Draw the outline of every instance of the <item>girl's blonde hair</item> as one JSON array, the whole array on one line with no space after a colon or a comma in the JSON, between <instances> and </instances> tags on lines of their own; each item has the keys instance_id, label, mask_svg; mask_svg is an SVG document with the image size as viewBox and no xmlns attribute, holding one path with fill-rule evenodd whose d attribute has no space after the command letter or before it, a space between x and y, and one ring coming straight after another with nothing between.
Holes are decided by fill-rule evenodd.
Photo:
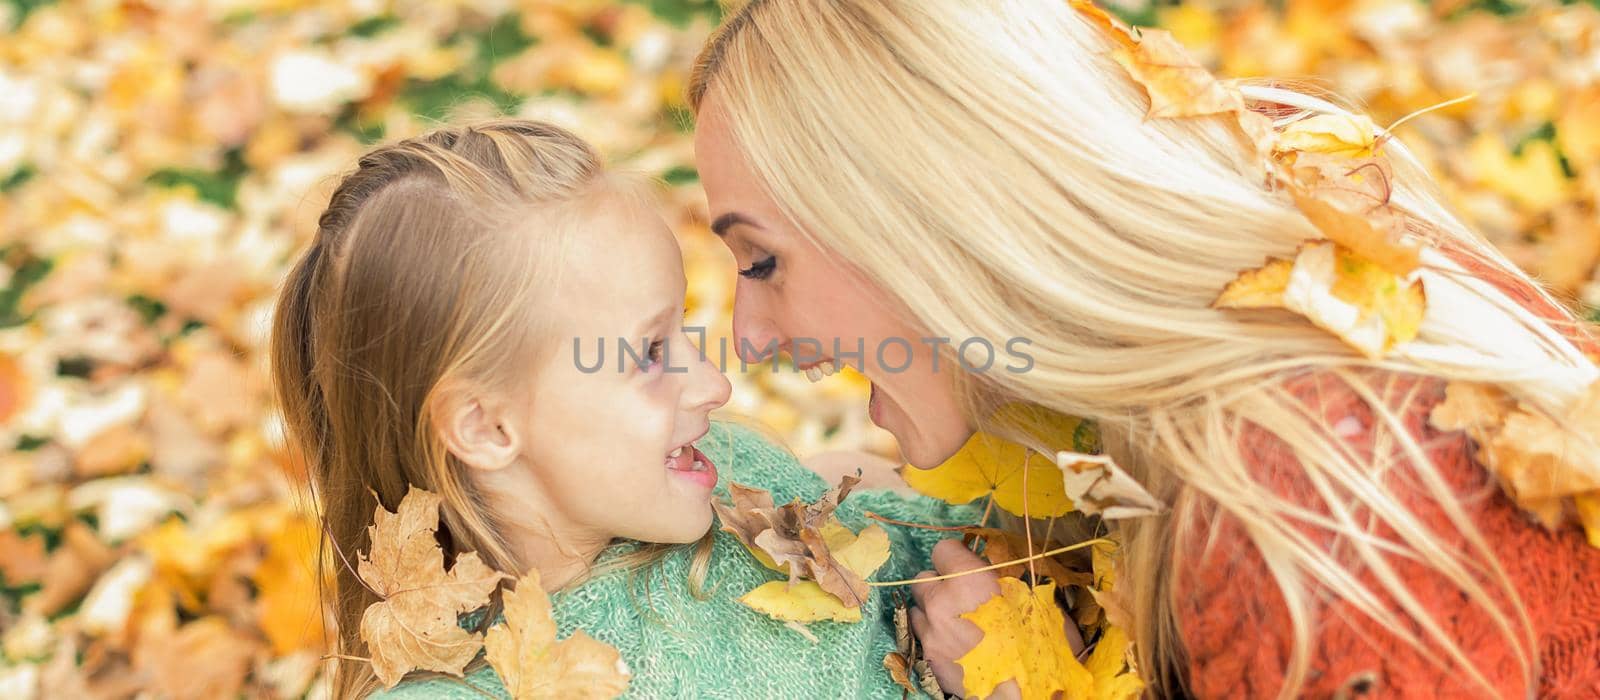
<instances>
[{"instance_id":1,"label":"girl's blonde hair","mask_svg":"<svg viewBox=\"0 0 1600 700\"><path fill-rule=\"evenodd\" d=\"M703 113L709 92L760 182L798 229L864 272L933 334L953 338L1030 338L1033 369L961 377L967 412L980 429L993 408L1012 400L1099 422L1106 450L1174 512L1121 525L1126 567L1117 584L1131 606L1141 672L1159 694L1176 691L1184 668L1171 573L1186 552L1173 547L1178 523L1194 523L1208 505L1235 519L1261 553L1290 610L1293 647L1282 695L1291 697L1308 678L1317 589L1328 590L1435 660L1490 688L1463 650L1395 575L1389 556L1413 557L1460 587L1516 648L1530 694L1538 674L1532 626L1494 553L1383 393L1361 378L1363 367L1492 383L1541 411L1558 415L1597 374L1594 364L1545 322L1444 255L1429 252L1423 274L1431 310L1405 356L1369 361L1302 318L1288 314L1221 312L1209 305L1240 270L1258 267L1270 256L1291 259L1299 243L1321 235L1284 195L1269 190L1259 158L1242 148L1225 115L1179 120L1147 120L1148 97L1114 60L1111 41L1062 0L753 0L732 15L706 45L691 77L690 102ZM1397 175L1394 199L1418 231L1532 287L1531 282L1441 207L1424 173L1398 143L1388 144ZM1311 370L1328 371L1370 404L1378 423L1378 458L1355 455L1320 417L1282 389L1287 376ZM1240 453L1239 432L1248 422L1292 448L1326 513L1307 512L1260 479ZM1424 526L1385 483L1383 471L1406 459L1467 544L1464 550ZM1251 98L1312 110L1339 109L1288 89L1248 88ZM1307 526L1339 537L1344 549L1331 552ZM1392 543L1371 534L1377 526L1399 533ZM1381 602L1386 595L1403 611L1392 615Z\"/></svg>"},{"instance_id":2,"label":"girl's blonde hair","mask_svg":"<svg viewBox=\"0 0 1600 700\"><path fill-rule=\"evenodd\" d=\"M572 244L583 215L622 196L644 206L647 190L604 170L600 156L583 140L560 128L528 120L501 119L445 128L373 149L342 179L321 217L314 241L289 274L277 305L272 338L272 371L291 439L310 467L313 491L337 569L331 599L338 631L334 697L361 697L376 686L369 664L346 659L369 656L359 636L361 615L376 599L352 568L355 553L368 549L367 532L376 505L393 511L412 485L442 497L440 536L449 555L473 551L496 570L520 574L527 566L500 535L505 529L462 463L449 452L430 421L444 390L460 381L486 386L526 386L526 360L556 350L548 330L565 249ZM670 547L646 546L613 565L634 566L658 559Z\"/></svg>"}]
</instances>

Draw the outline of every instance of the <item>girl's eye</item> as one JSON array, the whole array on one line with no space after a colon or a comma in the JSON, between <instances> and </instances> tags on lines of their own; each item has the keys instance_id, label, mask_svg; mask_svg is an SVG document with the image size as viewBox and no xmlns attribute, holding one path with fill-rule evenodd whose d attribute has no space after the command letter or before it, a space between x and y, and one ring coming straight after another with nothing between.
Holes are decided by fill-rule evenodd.
<instances>
[{"instance_id":1,"label":"girl's eye","mask_svg":"<svg viewBox=\"0 0 1600 700\"><path fill-rule=\"evenodd\" d=\"M767 258L752 264L749 268L740 270L739 275L745 278L755 280L764 280L770 277L777 264L776 257L770 254Z\"/></svg>"},{"instance_id":2,"label":"girl's eye","mask_svg":"<svg viewBox=\"0 0 1600 700\"><path fill-rule=\"evenodd\" d=\"M641 371L648 371L654 368L662 362L664 354L664 340L654 340L649 344L644 362L640 366Z\"/></svg>"}]
</instances>

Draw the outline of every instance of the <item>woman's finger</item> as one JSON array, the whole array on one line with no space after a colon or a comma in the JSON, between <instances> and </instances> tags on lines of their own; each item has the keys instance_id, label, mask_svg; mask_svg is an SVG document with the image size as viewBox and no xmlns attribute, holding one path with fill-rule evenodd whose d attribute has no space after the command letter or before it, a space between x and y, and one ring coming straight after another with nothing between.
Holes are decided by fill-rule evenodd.
<instances>
[{"instance_id":1,"label":"woman's finger","mask_svg":"<svg viewBox=\"0 0 1600 700\"><path fill-rule=\"evenodd\" d=\"M928 596L936 586L938 582L921 582L919 583L913 583L909 586L917 608L926 607ZM925 570L918 573L914 578L919 579L931 578L937 575L934 571Z\"/></svg>"},{"instance_id":2,"label":"woman's finger","mask_svg":"<svg viewBox=\"0 0 1600 700\"><path fill-rule=\"evenodd\" d=\"M968 571L986 566L987 562L967 548L965 544L959 539L947 539L939 542L933 547L931 558L935 567L940 574L947 574Z\"/></svg>"}]
</instances>

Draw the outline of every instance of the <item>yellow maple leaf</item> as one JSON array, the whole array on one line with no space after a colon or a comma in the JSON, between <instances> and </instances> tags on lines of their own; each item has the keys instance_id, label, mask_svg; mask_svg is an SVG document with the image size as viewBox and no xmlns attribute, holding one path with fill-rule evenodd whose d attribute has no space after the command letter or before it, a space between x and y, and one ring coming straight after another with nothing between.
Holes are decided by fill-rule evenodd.
<instances>
[{"instance_id":1,"label":"yellow maple leaf","mask_svg":"<svg viewBox=\"0 0 1600 700\"><path fill-rule=\"evenodd\" d=\"M412 486L394 514L381 507L375 509L374 524L369 527L370 552L359 555L358 575L381 599L364 610L359 634L368 647L373 672L390 689L409 671L417 669L460 675L482 646L481 636L463 630L457 623L457 615L485 606L491 593L506 576L485 566L474 551L459 555L450 571L444 569L443 553L434 536L438 526L440 497Z\"/></svg>"},{"instance_id":2,"label":"yellow maple leaf","mask_svg":"<svg viewBox=\"0 0 1600 700\"><path fill-rule=\"evenodd\" d=\"M266 545L267 555L254 577L258 591L257 622L277 653L283 655L302 649L317 649L325 640L318 586L318 526L305 517L286 518L282 526L268 537Z\"/></svg>"},{"instance_id":3,"label":"yellow maple leaf","mask_svg":"<svg viewBox=\"0 0 1600 700\"><path fill-rule=\"evenodd\" d=\"M1294 261L1270 258L1262 268L1243 271L1229 284L1212 304L1214 308L1246 309L1251 308L1282 308L1284 292L1287 288L1294 265Z\"/></svg>"},{"instance_id":4,"label":"yellow maple leaf","mask_svg":"<svg viewBox=\"0 0 1600 700\"><path fill-rule=\"evenodd\" d=\"M1580 521L1586 532L1588 542L1592 546L1600 548L1600 489L1574 498L1575 505Z\"/></svg>"},{"instance_id":5,"label":"yellow maple leaf","mask_svg":"<svg viewBox=\"0 0 1600 700\"><path fill-rule=\"evenodd\" d=\"M578 630L564 640L556 641L557 630L548 596L542 588L537 570L531 571L518 582L515 589L504 593L504 621L489 628L484 640L487 660L503 680L507 690L515 700L596 699L617 697L627 689L631 675L616 649Z\"/></svg>"},{"instance_id":6,"label":"yellow maple leaf","mask_svg":"<svg viewBox=\"0 0 1600 700\"><path fill-rule=\"evenodd\" d=\"M1477 180L1490 189L1505 196L1530 213L1546 212L1570 197L1571 184L1567 179L1554 144L1547 140L1535 139L1522 146L1520 154L1515 154L1495 132L1484 131L1467 145L1466 158L1471 164Z\"/></svg>"},{"instance_id":7,"label":"yellow maple leaf","mask_svg":"<svg viewBox=\"0 0 1600 700\"><path fill-rule=\"evenodd\" d=\"M1275 150L1313 152L1352 158L1369 158L1373 156L1378 146L1377 126L1367 116L1356 114L1318 114L1292 123L1285 127L1280 134L1275 145Z\"/></svg>"},{"instance_id":8,"label":"yellow maple leaf","mask_svg":"<svg viewBox=\"0 0 1600 700\"><path fill-rule=\"evenodd\" d=\"M1142 680L1131 669L1126 659L1131 642L1123 628L1108 626L1083 664L1093 678L1094 688L1092 697L1096 700L1125 700L1139 696L1144 687Z\"/></svg>"},{"instance_id":9,"label":"yellow maple leaf","mask_svg":"<svg viewBox=\"0 0 1600 700\"><path fill-rule=\"evenodd\" d=\"M1017 578L1000 578L1001 592L962 617L976 625L984 634L979 643L955 662L962 667L965 688L968 693L982 697L990 696L999 685L1014 679L1024 700L1049 700L1064 691L1066 698L1088 698L1094 691L1095 681L1090 672L1071 654L1062 651L1071 648L1064 630L1065 619L1054 597L1054 583L1045 583L1031 588Z\"/></svg>"},{"instance_id":10,"label":"yellow maple leaf","mask_svg":"<svg viewBox=\"0 0 1600 700\"><path fill-rule=\"evenodd\" d=\"M922 494L954 504L964 504L992 494L995 505L1012 514L1036 517L1056 517L1071 511L1073 507L1064 490L1060 472L1048 456L1032 455L1029 448L980 430L956 454L934 469L901 468L901 475L908 485ZM1060 415L1025 416L1017 408L1007 407L995 415L998 422L1015 425L1055 449L1083 450L1093 446L1092 427L1080 419Z\"/></svg>"},{"instance_id":11,"label":"yellow maple leaf","mask_svg":"<svg viewBox=\"0 0 1600 700\"><path fill-rule=\"evenodd\" d=\"M778 620L802 623L826 620L849 623L858 622L862 620L860 605L846 605L835 596L825 591L815 581L801 581L791 584L786 581L770 581L750 591L739 599L741 603Z\"/></svg>"},{"instance_id":12,"label":"yellow maple leaf","mask_svg":"<svg viewBox=\"0 0 1600 700\"><path fill-rule=\"evenodd\" d=\"M1299 313L1319 327L1335 335L1368 357L1380 358L1396 345L1415 339L1421 326L1427 302L1422 282L1413 275L1398 275L1333 242L1318 241L1303 244L1292 263L1274 259L1261 268L1241 273L1213 302L1213 308L1282 308Z\"/></svg>"}]
</instances>

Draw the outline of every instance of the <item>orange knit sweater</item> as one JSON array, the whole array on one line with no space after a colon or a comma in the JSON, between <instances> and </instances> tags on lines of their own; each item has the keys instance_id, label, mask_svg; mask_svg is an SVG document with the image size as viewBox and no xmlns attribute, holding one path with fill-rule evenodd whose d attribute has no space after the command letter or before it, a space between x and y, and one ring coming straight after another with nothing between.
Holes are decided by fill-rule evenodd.
<instances>
[{"instance_id":1,"label":"orange knit sweater","mask_svg":"<svg viewBox=\"0 0 1600 700\"><path fill-rule=\"evenodd\" d=\"M1437 379L1372 373L1364 377L1403 418L1488 541L1521 598L1536 636L1537 698L1600 698L1600 550L1589 545L1577 526L1551 532L1535 522L1504 495L1487 470L1472 460L1473 443L1461 432L1442 433L1428 426L1429 413L1444 397L1444 384ZM1200 698L1275 698L1283 684L1292 646L1292 630L1286 605L1260 555L1238 522L1209 506L1179 531L1179 552L1195 552L1178 563L1176 585L1177 620L1185 649L1188 691ZM1315 589L1311 667L1302 697L1443 698L1484 696L1484 690L1459 669L1442 668L1345 602ZM1456 641L1503 698L1525 697L1528 691L1511 642L1461 590L1418 562L1389 558L1409 590ZM1346 384L1326 373L1312 373L1287 381L1287 389L1325 419L1358 455L1371 456L1375 447L1373 410ZM1315 491L1286 444L1265 430L1247 425L1242 436L1242 452L1260 478L1293 502L1325 512ZM1385 477L1394 495L1445 541L1465 548L1465 543L1404 461ZM1307 525L1303 530L1336 552L1340 539ZM1524 289L1514 290L1530 308L1546 312ZM1384 590L1369 572L1360 575L1370 590ZM1393 530L1376 526L1374 535L1393 539ZM1600 350L1592 340L1579 339L1592 355ZM1398 613L1392 598L1382 602Z\"/></svg>"}]
</instances>

